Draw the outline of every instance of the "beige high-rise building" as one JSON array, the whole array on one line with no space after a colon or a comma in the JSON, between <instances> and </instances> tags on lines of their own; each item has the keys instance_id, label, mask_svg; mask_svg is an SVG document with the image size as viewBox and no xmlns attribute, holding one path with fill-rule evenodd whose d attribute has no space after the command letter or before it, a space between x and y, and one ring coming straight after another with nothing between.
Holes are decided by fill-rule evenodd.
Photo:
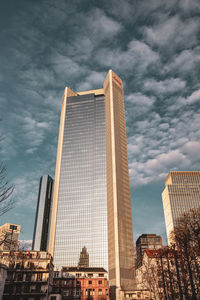
<instances>
[{"instance_id":1,"label":"beige high-rise building","mask_svg":"<svg viewBox=\"0 0 200 300\"><path fill-rule=\"evenodd\" d=\"M126 133L123 88L122 80L110 69L105 79L103 88L89 91L75 92L66 87L63 98L62 104L56 166L49 248L49 252L53 254L55 267L59 269L64 266L76 266L81 249L86 246L90 259L90 267L102 267L109 271L109 284L117 288L117 296L120 290L134 289L134 260L131 207Z\"/></svg>"},{"instance_id":2,"label":"beige high-rise building","mask_svg":"<svg viewBox=\"0 0 200 300\"><path fill-rule=\"evenodd\" d=\"M170 245L170 234L174 229L177 223L176 222L181 215L185 212L189 211L190 209L200 207L200 171L171 171L168 175L165 181L165 188L162 194L163 205L165 220L168 242Z\"/></svg>"}]
</instances>

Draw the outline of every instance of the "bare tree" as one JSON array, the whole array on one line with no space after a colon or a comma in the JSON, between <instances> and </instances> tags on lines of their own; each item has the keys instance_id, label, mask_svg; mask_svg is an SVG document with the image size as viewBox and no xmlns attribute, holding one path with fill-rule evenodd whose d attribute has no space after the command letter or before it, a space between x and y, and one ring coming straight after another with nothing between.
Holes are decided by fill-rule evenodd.
<instances>
[{"instance_id":1,"label":"bare tree","mask_svg":"<svg viewBox=\"0 0 200 300\"><path fill-rule=\"evenodd\" d=\"M13 192L14 188L14 186L8 182L7 177L6 171L6 167L4 163L0 161L0 216L1 216L7 212L12 208L13 208L14 202L13 198L11 196ZM2 143L4 139L4 138L1 134L0 136L0 143ZM0 120L1 122L1 118ZM1 151L1 147L0 149Z\"/></svg>"},{"instance_id":2,"label":"bare tree","mask_svg":"<svg viewBox=\"0 0 200 300\"><path fill-rule=\"evenodd\" d=\"M2 234L0 236L0 246L3 245L3 249L6 251L15 251L17 250L19 245L18 245L19 243L17 239L16 240L15 235L13 239L13 233L14 235L13 231L9 232L2 232Z\"/></svg>"},{"instance_id":3,"label":"bare tree","mask_svg":"<svg viewBox=\"0 0 200 300\"><path fill-rule=\"evenodd\" d=\"M14 188L14 186L9 184L9 183L6 177L6 168L4 164L2 163L0 163L0 216L1 216L13 208L14 202L13 198L11 196L13 192Z\"/></svg>"},{"instance_id":4,"label":"bare tree","mask_svg":"<svg viewBox=\"0 0 200 300\"><path fill-rule=\"evenodd\" d=\"M180 277L181 285L183 288L182 294L188 299L199 299L200 293L200 208L195 208L186 213L184 213L182 217L180 217L174 230L171 234L171 239L174 243L174 247L179 255L180 267Z\"/></svg>"}]
</instances>

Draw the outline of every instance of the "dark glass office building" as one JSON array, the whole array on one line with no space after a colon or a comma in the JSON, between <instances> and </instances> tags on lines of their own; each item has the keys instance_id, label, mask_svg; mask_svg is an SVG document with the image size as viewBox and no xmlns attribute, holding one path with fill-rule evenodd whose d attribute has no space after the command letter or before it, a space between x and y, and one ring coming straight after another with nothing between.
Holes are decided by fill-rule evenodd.
<instances>
[{"instance_id":1,"label":"dark glass office building","mask_svg":"<svg viewBox=\"0 0 200 300\"><path fill-rule=\"evenodd\" d=\"M45 175L40 178L40 181L37 206L36 213L34 231L33 239L32 250L43 251L48 251L49 231L51 213L52 197L53 184L53 180L49 175Z\"/></svg>"}]
</instances>

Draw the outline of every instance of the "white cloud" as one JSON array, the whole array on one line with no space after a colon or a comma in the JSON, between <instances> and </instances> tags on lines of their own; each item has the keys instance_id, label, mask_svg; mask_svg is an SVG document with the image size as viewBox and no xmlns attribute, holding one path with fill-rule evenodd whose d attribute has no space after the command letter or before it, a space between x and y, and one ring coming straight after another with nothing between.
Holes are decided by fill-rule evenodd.
<instances>
[{"instance_id":1,"label":"white cloud","mask_svg":"<svg viewBox=\"0 0 200 300\"><path fill-rule=\"evenodd\" d=\"M142 134L146 135L147 133L147 132L151 131L151 135L153 135L155 133L153 132L154 130L156 135L157 130L157 126L159 126L161 121L161 116L154 111L144 120L140 121L138 121L135 125L136 129L138 134Z\"/></svg>"},{"instance_id":2,"label":"white cloud","mask_svg":"<svg viewBox=\"0 0 200 300\"><path fill-rule=\"evenodd\" d=\"M178 150L174 150L167 152L169 153L163 153L156 156L152 159L148 159L144 162L134 162L129 164L129 169L131 180L136 185L143 185L147 184L151 182L157 182L164 179L167 175L170 170L180 169L179 168L179 166L184 167L187 169L190 164L190 160L183 154L177 149Z\"/></svg>"},{"instance_id":3,"label":"white cloud","mask_svg":"<svg viewBox=\"0 0 200 300\"><path fill-rule=\"evenodd\" d=\"M115 69L119 69L121 71L134 70L134 74L138 75L146 71L148 66L159 63L159 55L151 49L148 45L143 42L136 40L132 40L128 45L127 50L114 49L112 50L108 48L104 48L98 51L96 58L97 62Z\"/></svg>"},{"instance_id":4,"label":"white cloud","mask_svg":"<svg viewBox=\"0 0 200 300\"><path fill-rule=\"evenodd\" d=\"M164 94L168 93L172 94L185 88L186 84L185 81L184 81L179 78L171 78L161 81L157 81L153 79L149 79L144 82L144 89L148 91L153 91L157 94Z\"/></svg>"},{"instance_id":5,"label":"white cloud","mask_svg":"<svg viewBox=\"0 0 200 300\"><path fill-rule=\"evenodd\" d=\"M143 115L152 109L155 101L155 98L151 97L147 97L147 96L141 93L132 93L125 97L125 100L128 105L127 108L128 113L128 117L129 121L132 117L138 116L142 114Z\"/></svg>"},{"instance_id":6,"label":"white cloud","mask_svg":"<svg viewBox=\"0 0 200 300\"><path fill-rule=\"evenodd\" d=\"M103 86L103 84L105 77L105 73L101 72L90 71L92 72L85 78L84 77L84 82L80 84L78 84L78 90L80 91L94 89L98 88Z\"/></svg>"},{"instance_id":7,"label":"white cloud","mask_svg":"<svg viewBox=\"0 0 200 300\"><path fill-rule=\"evenodd\" d=\"M30 208L35 209L36 201L39 188L39 181L41 174L40 175L28 173L27 178L25 175L22 177L17 178L14 182L15 189L14 190L13 196L16 201L16 207L19 207L26 206Z\"/></svg>"},{"instance_id":8,"label":"white cloud","mask_svg":"<svg viewBox=\"0 0 200 300\"><path fill-rule=\"evenodd\" d=\"M94 37L98 40L102 40L108 38L114 37L115 35L121 31L122 27L122 25L118 22L114 20L114 19L107 16L104 11L98 8L95 8L89 12L87 16L84 15L85 23L87 30L90 34L88 35L96 36Z\"/></svg>"},{"instance_id":9,"label":"white cloud","mask_svg":"<svg viewBox=\"0 0 200 300\"><path fill-rule=\"evenodd\" d=\"M185 98L181 97L177 96L179 97L174 97L176 96L170 98L171 102L171 103L167 108L167 109L169 112L173 112L185 107L187 104L187 102ZM173 118L173 122L175 121Z\"/></svg>"},{"instance_id":10,"label":"white cloud","mask_svg":"<svg viewBox=\"0 0 200 300\"><path fill-rule=\"evenodd\" d=\"M185 152L191 159L191 161L195 161L199 159L200 151L200 142L196 141L190 141L186 143L185 144L182 148L183 152Z\"/></svg>"},{"instance_id":11,"label":"white cloud","mask_svg":"<svg viewBox=\"0 0 200 300\"><path fill-rule=\"evenodd\" d=\"M194 72L195 68L197 68L197 67L200 62L200 47L196 47L195 49L185 50L183 51L179 54L174 56L174 57L171 63L165 65L164 70L165 71L170 72L170 71L174 73L175 72L180 74L180 76L183 76L188 75L188 72Z\"/></svg>"},{"instance_id":12,"label":"white cloud","mask_svg":"<svg viewBox=\"0 0 200 300\"><path fill-rule=\"evenodd\" d=\"M140 147L137 145L127 144L127 147L129 155L138 155L140 152Z\"/></svg>"},{"instance_id":13,"label":"white cloud","mask_svg":"<svg viewBox=\"0 0 200 300\"><path fill-rule=\"evenodd\" d=\"M169 124L167 123L163 123L159 125L159 128L164 131L169 129Z\"/></svg>"},{"instance_id":14,"label":"white cloud","mask_svg":"<svg viewBox=\"0 0 200 300\"><path fill-rule=\"evenodd\" d=\"M24 81L26 81L26 87L24 87L22 88L26 90L29 86L30 87L34 90L35 88L36 92L34 93L37 93L39 89L43 89L47 86L53 86L51 85L55 84L55 77L53 71L46 68L37 68L36 66L32 65L30 65L28 69L29 70L24 70L19 72L19 74L20 78Z\"/></svg>"},{"instance_id":15,"label":"white cloud","mask_svg":"<svg viewBox=\"0 0 200 300\"><path fill-rule=\"evenodd\" d=\"M190 104L192 104L198 102L200 103L200 89L195 91L187 98L187 103Z\"/></svg>"},{"instance_id":16,"label":"white cloud","mask_svg":"<svg viewBox=\"0 0 200 300\"><path fill-rule=\"evenodd\" d=\"M83 63L84 60L86 63L87 64L92 54L93 48L94 50L95 43L91 38L91 36L85 36L81 33L76 35L75 35L71 41L66 46L66 43L65 42L61 42L59 46L60 46L61 49L65 49L65 53L67 57L72 58L81 63Z\"/></svg>"},{"instance_id":17,"label":"white cloud","mask_svg":"<svg viewBox=\"0 0 200 300\"><path fill-rule=\"evenodd\" d=\"M38 129L40 128L37 126L37 122L33 119L29 117L26 117L24 120L24 125L23 129L24 132L23 137L27 139L29 147L34 148L38 147L43 141L45 137L45 134L43 128Z\"/></svg>"},{"instance_id":18,"label":"white cloud","mask_svg":"<svg viewBox=\"0 0 200 300\"><path fill-rule=\"evenodd\" d=\"M37 125L38 128L42 128L46 129L50 127L49 126L50 124L46 122L38 122Z\"/></svg>"},{"instance_id":19,"label":"white cloud","mask_svg":"<svg viewBox=\"0 0 200 300\"><path fill-rule=\"evenodd\" d=\"M184 13L188 14L200 12L200 10L199 1L197 0L182 0L178 2L179 6Z\"/></svg>"},{"instance_id":20,"label":"white cloud","mask_svg":"<svg viewBox=\"0 0 200 300\"><path fill-rule=\"evenodd\" d=\"M85 70L85 68L79 64L75 62L76 61L68 57L57 52L56 52L52 54L51 59L51 64L59 79L60 77L64 78L70 82L72 81L72 79L76 78L84 74Z\"/></svg>"},{"instance_id":21,"label":"white cloud","mask_svg":"<svg viewBox=\"0 0 200 300\"><path fill-rule=\"evenodd\" d=\"M175 118L163 116L162 117L153 111L148 114L147 118L142 121L136 121L132 123L132 130L129 130L128 142L129 164L130 179L131 185L139 186L157 182L165 179L170 170L190 170L198 168L199 163L200 143L198 142L200 138L200 115L198 111L196 112L185 110L185 112L177 113Z\"/></svg>"},{"instance_id":22,"label":"white cloud","mask_svg":"<svg viewBox=\"0 0 200 300\"><path fill-rule=\"evenodd\" d=\"M26 153L31 154L32 154L37 151L37 148L35 147L31 148L30 148L26 150Z\"/></svg>"},{"instance_id":23,"label":"white cloud","mask_svg":"<svg viewBox=\"0 0 200 300\"><path fill-rule=\"evenodd\" d=\"M188 138L184 137L179 137L181 138L175 139L172 143L171 141L170 145L172 149L176 148L180 148L181 147L188 142Z\"/></svg>"},{"instance_id":24,"label":"white cloud","mask_svg":"<svg viewBox=\"0 0 200 300\"><path fill-rule=\"evenodd\" d=\"M129 94L126 98L127 101L131 103L136 105L140 105L150 107L152 106L155 100L155 98L152 98L148 97L145 95L141 93L132 93L134 94Z\"/></svg>"},{"instance_id":25,"label":"white cloud","mask_svg":"<svg viewBox=\"0 0 200 300\"><path fill-rule=\"evenodd\" d=\"M196 33L197 35L199 25L198 24L198 19L188 19L183 21L178 17L180 16L176 15L160 23L155 25L152 27L145 27L144 32L145 40L149 42L150 44L160 46L164 46L168 47L168 50L177 46L179 46L184 47L184 46L188 47L188 43L190 46L194 46L197 42L197 38Z\"/></svg>"},{"instance_id":26,"label":"white cloud","mask_svg":"<svg viewBox=\"0 0 200 300\"><path fill-rule=\"evenodd\" d=\"M28 144L29 148L27 151L27 153L33 153L37 148L37 147L41 145L45 138L47 134L47 132L51 130L52 126L52 124L50 120L48 120L48 122L41 121L37 121L30 116L25 116L27 117L22 118L20 117L22 123L23 121L22 131L23 137L27 139Z\"/></svg>"}]
</instances>

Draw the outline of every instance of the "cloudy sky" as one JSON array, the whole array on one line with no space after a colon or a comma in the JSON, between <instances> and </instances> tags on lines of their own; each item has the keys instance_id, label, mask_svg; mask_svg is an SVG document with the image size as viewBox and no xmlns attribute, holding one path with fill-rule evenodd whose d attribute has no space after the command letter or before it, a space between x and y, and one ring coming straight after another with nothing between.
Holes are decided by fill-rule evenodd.
<instances>
[{"instance_id":1,"label":"cloudy sky","mask_svg":"<svg viewBox=\"0 0 200 300\"><path fill-rule=\"evenodd\" d=\"M5 136L0 155L1 160L5 160L9 180L15 185L14 197L16 204L14 209L1 218L1 224L7 221L23 225L21 239L32 240L39 181L40 176L48 173L54 177L60 112L62 95L65 85L77 90L101 88L107 71L111 68L122 78L124 85L130 176L133 216L134 240L142 233L160 233L166 243L166 237L161 195L166 177L170 170L199 170L200 164L200 7L199 0L108 0L94 1L78 0L39 0L8 0L1 2L0 19L0 114L1 119L0 132Z\"/></svg>"}]
</instances>

